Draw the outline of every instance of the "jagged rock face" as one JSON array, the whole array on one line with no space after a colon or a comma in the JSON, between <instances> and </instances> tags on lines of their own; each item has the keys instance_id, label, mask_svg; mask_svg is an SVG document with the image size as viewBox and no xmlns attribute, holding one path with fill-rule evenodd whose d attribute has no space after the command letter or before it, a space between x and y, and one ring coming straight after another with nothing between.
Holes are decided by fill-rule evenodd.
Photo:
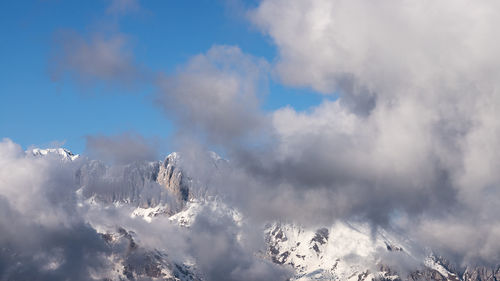
<instances>
[{"instance_id":1,"label":"jagged rock face","mask_svg":"<svg viewBox=\"0 0 500 281\"><path fill-rule=\"evenodd\" d=\"M454 279L450 279L444 276L440 273L438 271L426 268L426 269L416 271L411 273L405 280L412 281L426 281L430 280L435 281L460 280L455 278L458 278L456 277L450 277Z\"/></svg>"},{"instance_id":2,"label":"jagged rock face","mask_svg":"<svg viewBox=\"0 0 500 281\"><path fill-rule=\"evenodd\" d=\"M76 173L76 180L80 190L81 195L85 198L93 198L100 202L108 204L117 203L130 204L133 206L150 207L170 201L168 192L158 184L156 182L159 169L159 162L141 163L136 163L128 165L118 166L107 166L98 161L90 161L82 166Z\"/></svg>"},{"instance_id":3,"label":"jagged rock face","mask_svg":"<svg viewBox=\"0 0 500 281\"><path fill-rule=\"evenodd\" d=\"M190 196L190 190L188 186L188 181L184 176L182 172L178 166L178 155L175 153L173 153L167 157L159 167L159 169L156 181L157 182L164 187L180 202L185 202L189 200Z\"/></svg>"},{"instance_id":4,"label":"jagged rock face","mask_svg":"<svg viewBox=\"0 0 500 281\"><path fill-rule=\"evenodd\" d=\"M171 261L166 253L156 250L149 250L143 248L135 242L134 233L130 232L123 228L118 228L116 232L106 233L100 235L109 246L113 254L113 268L109 271L113 273L104 279L107 280L120 281L129 280L133 281L138 280L154 280L177 281L201 281L202 279L196 275L195 270L189 266L184 264L179 264Z\"/></svg>"},{"instance_id":5,"label":"jagged rock face","mask_svg":"<svg viewBox=\"0 0 500 281\"><path fill-rule=\"evenodd\" d=\"M92 199L101 203L110 204L126 204L134 207L147 208L153 208L161 205L166 214L173 214L181 210L190 198L190 189L188 185L189 181L183 174L177 164L178 158L177 154L173 153L166 158L163 162L139 162L126 165L107 166L102 162L93 160L84 163L76 172L76 180L77 184L80 188L79 193L86 199Z\"/></svg>"},{"instance_id":6,"label":"jagged rock face","mask_svg":"<svg viewBox=\"0 0 500 281\"><path fill-rule=\"evenodd\" d=\"M500 266L490 268L482 266L479 266L475 267L468 267L463 275L463 280L466 281L500 281Z\"/></svg>"}]
</instances>

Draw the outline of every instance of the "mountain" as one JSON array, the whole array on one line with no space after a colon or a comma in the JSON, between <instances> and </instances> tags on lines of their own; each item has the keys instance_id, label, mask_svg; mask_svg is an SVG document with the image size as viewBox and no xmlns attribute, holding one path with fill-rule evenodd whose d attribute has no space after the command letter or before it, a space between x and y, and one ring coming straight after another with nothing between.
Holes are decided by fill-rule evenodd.
<instances>
[{"instance_id":1,"label":"mountain","mask_svg":"<svg viewBox=\"0 0 500 281\"><path fill-rule=\"evenodd\" d=\"M500 266L455 266L433 251L417 245L394 229L375 229L367 223L352 221L338 221L332 224L313 228L291 223L273 221L264 226L265 249L253 254L263 260L293 271L292 280L399 280L500 281ZM80 205L96 213L112 210L124 211L133 220L142 220L153 226L158 222L168 221L180 229L190 229L195 221L208 210L213 216L229 218L235 225L240 225L243 218L239 211L231 208L218 196L207 196L200 192L207 185L194 175L187 175L181 167L182 154L176 153L169 154L163 161L139 162L123 165L108 165L99 161L86 159L65 149L34 149L25 153L31 157L57 157L65 164L76 163L75 176L76 194ZM160 245L152 246L147 242L151 238L130 229L132 225L128 225L110 226L95 220L90 223L113 252L112 266L103 278L107 280L207 280L206 275L193 260L175 257ZM215 154L210 154L216 168L222 159Z\"/></svg>"},{"instance_id":2,"label":"mountain","mask_svg":"<svg viewBox=\"0 0 500 281\"><path fill-rule=\"evenodd\" d=\"M64 160L67 161L73 161L79 158L79 154L74 154L70 151L66 149L62 148L43 149L35 148L34 149L27 151L26 152L27 155L38 156L54 156L59 157Z\"/></svg>"}]
</instances>

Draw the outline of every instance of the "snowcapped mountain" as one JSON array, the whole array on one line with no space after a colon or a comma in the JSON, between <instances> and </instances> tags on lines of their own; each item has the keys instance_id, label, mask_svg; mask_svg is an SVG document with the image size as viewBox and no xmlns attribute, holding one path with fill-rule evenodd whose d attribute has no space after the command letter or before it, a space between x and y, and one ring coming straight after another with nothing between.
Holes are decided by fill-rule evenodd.
<instances>
[{"instance_id":1,"label":"snowcapped mountain","mask_svg":"<svg viewBox=\"0 0 500 281\"><path fill-rule=\"evenodd\" d=\"M268 254L275 263L288 265L294 268L296 273L295 280L432 280L460 280L455 273L445 268L442 262L431 256L423 258L412 252L414 245L394 233L379 229L374 232L368 224L337 221L332 226L315 229L306 229L298 225L275 223L269 226L266 232L269 247ZM418 265L419 271L399 273L400 268L395 268L390 265L390 260L383 260L388 256L398 259L410 261Z\"/></svg>"},{"instance_id":2,"label":"snowcapped mountain","mask_svg":"<svg viewBox=\"0 0 500 281\"><path fill-rule=\"evenodd\" d=\"M70 151L66 149L62 148L56 148L44 149L34 148L34 149L26 151L26 154L34 156L53 156L60 157L64 160L69 161L73 161L79 158L80 157L78 154L74 154Z\"/></svg>"},{"instance_id":3,"label":"snowcapped mountain","mask_svg":"<svg viewBox=\"0 0 500 281\"><path fill-rule=\"evenodd\" d=\"M76 176L76 180L79 187L78 193L87 200L93 200L100 203L111 204L125 204L145 210L152 208L161 213L172 214L179 212L190 198L192 196L189 191L190 182L189 178L185 177L177 165L178 157L175 152L166 157L164 161L148 162L139 162L126 165L112 166L108 166L101 162L93 160L84 163L77 171Z\"/></svg>"},{"instance_id":4,"label":"snowcapped mountain","mask_svg":"<svg viewBox=\"0 0 500 281\"><path fill-rule=\"evenodd\" d=\"M162 161L148 162L138 162L127 165L110 166L99 161L85 159L65 149L33 149L25 154L37 157L59 157L63 162L80 161L75 173L76 195L80 207L89 210L90 225L100 234L112 253L109 257L111 268L101 276L103 280L206 280L204 274L193 259L178 258L162 246L150 242L151 238L140 231L140 222L153 229L158 222L167 223L181 229L189 229L200 215L209 212L211 216L228 218L239 226L244 219L238 211L229 207L218 197L200 195L199 185L205 185L194 175L187 175L180 167L181 154L172 153ZM349 221L338 221L330 225L312 228L291 223L271 222L264 227L265 248L254 255L293 272L292 280L403 280L500 281L500 267L484 267L470 266L454 267L445 260L429 251L423 254L422 249L396 231L389 229L373 229L369 224ZM116 221L122 225L105 223L99 219L101 214L122 211L128 216ZM394 260L399 260L412 265L412 270L395 266ZM215 163L222 160L215 154L211 156Z\"/></svg>"}]
</instances>

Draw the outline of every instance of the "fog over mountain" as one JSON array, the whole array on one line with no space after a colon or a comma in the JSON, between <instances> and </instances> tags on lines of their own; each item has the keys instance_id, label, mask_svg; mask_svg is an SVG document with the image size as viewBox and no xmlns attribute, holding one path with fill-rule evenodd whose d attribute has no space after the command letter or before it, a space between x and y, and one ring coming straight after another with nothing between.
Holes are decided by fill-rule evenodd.
<instances>
[{"instance_id":1,"label":"fog over mountain","mask_svg":"<svg viewBox=\"0 0 500 281\"><path fill-rule=\"evenodd\" d=\"M193 56L171 73L161 73L144 65L131 53L128 39L116 30L87 40L75 33L54 43L59 52L51 63L56 75L66 73L87 86L100 82L132 89L145 84L155 92L151 100L176 127L171 141L176 151L161 160L158 151L160 139L151 140L134 133L86 136L86 153L78 156L65 149L24 149L8 137L0 141L0 280L464 280L500 280L500 156L500 39L500 2L486 0L396 1L339 0L335 1L263 0L254 5L234 4L244 10L245 19L276 46L276 57L270 61L246 52L237 46L215 44L205 52ZM271 90L270 79L287 87L308 89L326 96L320 104L303 111L287 106L269 112L262 105ZM136 1L112 1L109 12L117 17L141 6Z\"/></svg>"}]
</instances>

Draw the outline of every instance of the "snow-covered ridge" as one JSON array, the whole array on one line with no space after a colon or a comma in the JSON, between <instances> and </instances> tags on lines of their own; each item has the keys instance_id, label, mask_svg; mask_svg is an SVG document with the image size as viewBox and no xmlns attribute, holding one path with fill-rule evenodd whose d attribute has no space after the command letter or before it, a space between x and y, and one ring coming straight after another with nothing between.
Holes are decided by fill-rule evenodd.
<instances>
[{"instance_id":1,"label":"snow-covered ridge","mask_svg":"<svg viewBox=\"0 0 500 281\"><path fill-rule=\"evenodd\" d=\"M68 150L64 148L50 148L46 149L34 148L34 149L26 151L26 154L38 157L38 156L42 156L55 155L60 157L64 160L74 161L75 160L79 158L80 156L79 154L75 154Z\"/></svg>"},{"instance_id":2,"label":"snow-covered ridge","mask_svg":"<svg viewBox=\"0 0 500 281\"><path fill-rule=\"evenodd\" d=\"M269 247L268 252L274 262L280 264L293 267L296 272L295 280L368 280L380 278L392 279L396 277L389 273L376 269L379 252L390 252L388 245L398 245L397 249L403 249L402 244L393 237L389 238L380 233L372 237L370 226L366 224L357 224L342 222L337 222L330 226L314 229L303 228L299 225L275 223L268 227L266 233Z\"/></svg>"}]
</instances>

